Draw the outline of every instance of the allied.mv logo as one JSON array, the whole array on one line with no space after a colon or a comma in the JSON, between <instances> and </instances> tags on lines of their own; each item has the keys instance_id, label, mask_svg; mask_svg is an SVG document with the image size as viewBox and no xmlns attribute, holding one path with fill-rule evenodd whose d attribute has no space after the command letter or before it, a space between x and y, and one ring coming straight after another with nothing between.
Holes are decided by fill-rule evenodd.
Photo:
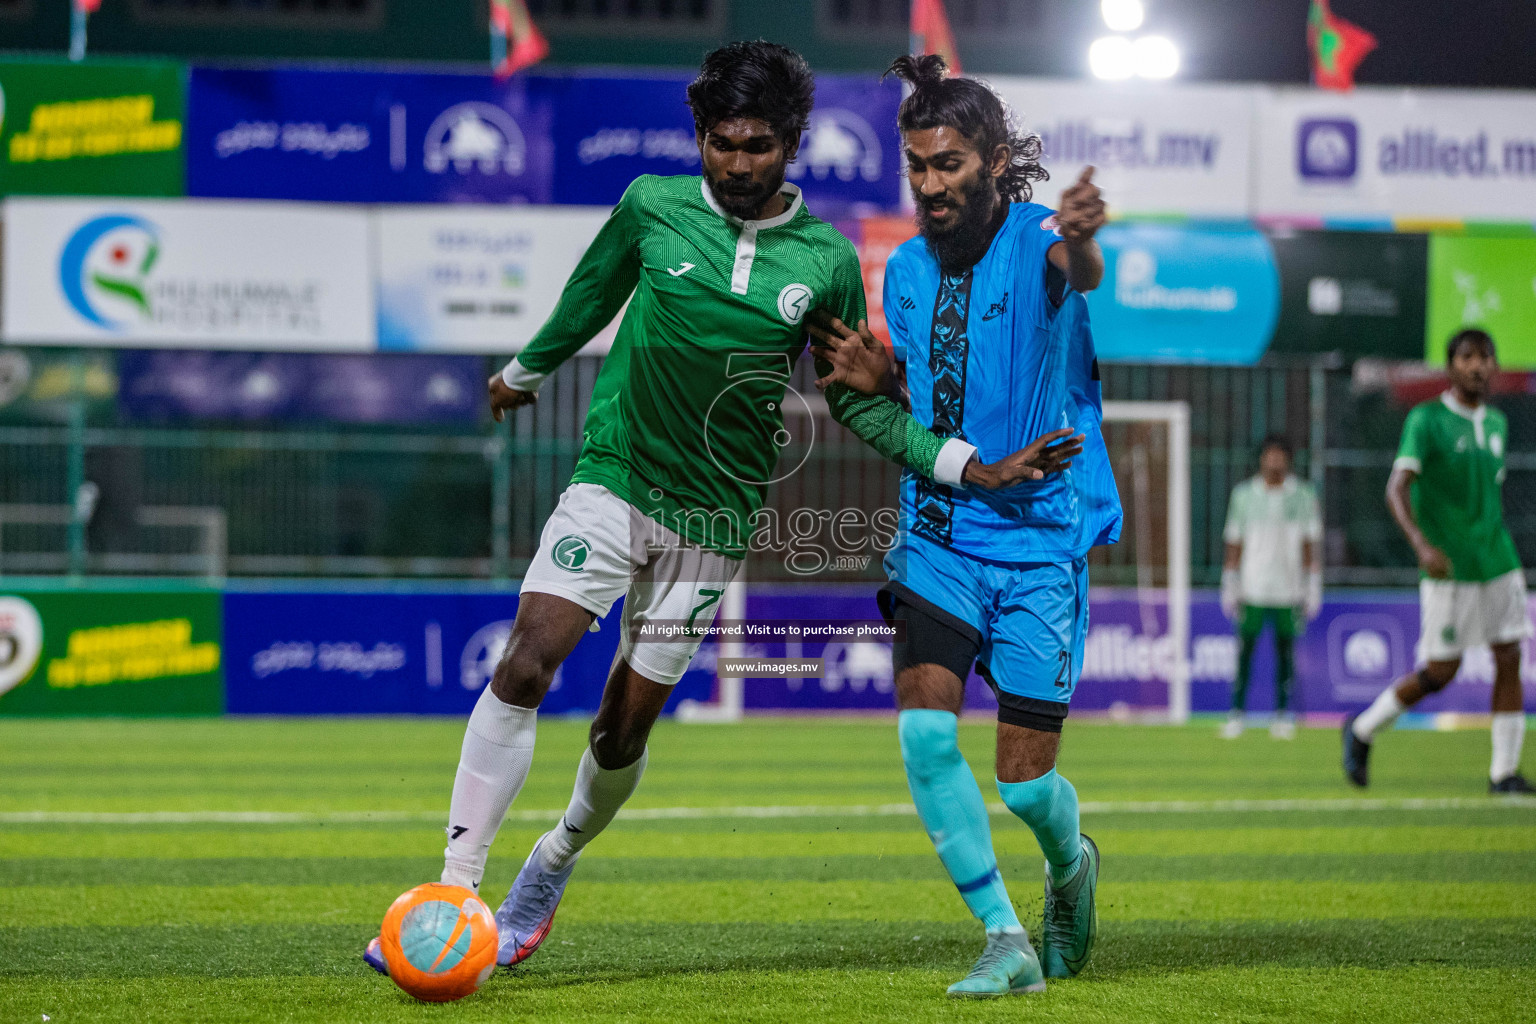
<instances>
[{"instance_id":1,"label":"allied.mv logo","mask_svg":"<svg viewBox=\"0 0 1536 1024\"><path fill-rule=\"evenodd\" d=\"M1355 178L1358 168L1358 126L1352 119L1344 118L1305 119L1299 126L1297 143L1298 171L1303 179L1325 181L1346 181Z\"/></svg>"},{"instance_id":2,"label":"allied.mv logo","mask_svg":"<svg viewBox=\"0 0 1536 1024\"><path fill-rule=\"evenodd\" d=\"M591 552L591 546L586 540L576 535L569 535L560 539L554 546L551 557L557 566L571 572L580 572Z\"/></svg>"},{"instance_id":3,"label":"allied.mv logo","mask_svg":"<svg viewBox=\"0 0 1536 1024\"><path fill-rule=\"evenodd\" d=\"M147 280L160 254L160 240L156 227L138 216L111 213L85 222L67 239L59 258L59 277L62 294L71 308L88 322L111 331L125 330L134 319L149 320L152 314Z\"/></svg>"}]
</instances>

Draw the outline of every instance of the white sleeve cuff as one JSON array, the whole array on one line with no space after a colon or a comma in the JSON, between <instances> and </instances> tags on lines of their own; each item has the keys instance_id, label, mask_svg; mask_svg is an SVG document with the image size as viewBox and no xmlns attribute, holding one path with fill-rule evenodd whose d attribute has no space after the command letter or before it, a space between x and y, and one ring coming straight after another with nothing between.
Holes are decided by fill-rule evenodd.
<instances>
[{"instance_id":1,"label":"white sleeve cuff","mask_svg":"<svg viewBox=\"0 0 1536 1024\"><path fill-rule=\"evenodd\" d=\"M524 367L515 357L503 369L501 374L503 382L510 388L517 390L533 392L537 390L547 375L533 372Z\"/></svg>"},{"instance_id":2,"label":"white sleeve cuff","mask_svg":"<svg viewBox=\"0 0 1536 1024\"><path fill-rule=\"evenodd\" d=\"M1419 459L1409 456L1399 456L1394 460L1393 469L1404 469L1418 474L1422 472L1422 465Z\"/></svg>"},{"instance_id":3,"label":"white sleeve cuff","mask_svg":"<svg viewBox=\"0 0 1536 1024\"><path fill-rule=\"evenodd\" d=\"M963 486L963 477L964 469L977 450L974 446L958 438L951 438L946 440L936 459L933 475L935 482L955 487Z\"/></svg>"}]
</instances>

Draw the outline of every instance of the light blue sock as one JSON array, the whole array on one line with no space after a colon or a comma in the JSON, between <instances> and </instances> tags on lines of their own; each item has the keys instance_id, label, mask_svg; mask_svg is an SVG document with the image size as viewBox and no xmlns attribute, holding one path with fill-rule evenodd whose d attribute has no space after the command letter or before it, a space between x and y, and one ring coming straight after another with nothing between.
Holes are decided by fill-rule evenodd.
<instances>
[{"instance_id":1,"label":"light blue sock","mask_svg":"<svg viewBox=\"0 0 1536 1024\"><path fill-rule=\"evenodd\" d=\"M991 838L989 819L981 793L957 745L958 718L949 712L923 709L901 711L897 720L902 755L914 803L941 860L970 910L990 930L1023 930L999 873Z\"/></svg>"},{"instance_id":2,"label":"light blue sock","mask_svg":"<svg viewBox=\"0 0 1536 1024\"><path fill-rule=\"evenodd\" d=\"M1074 876L1082 860L1082 844L1079 821L1079 805L1075 787L1053 769L1041 777L1023 782L1011 783L997 782L997 787L1004 804L1028 826L1036 837L1045 856L1053 884L1064 884Z\"/></svg>"}]
</instances>

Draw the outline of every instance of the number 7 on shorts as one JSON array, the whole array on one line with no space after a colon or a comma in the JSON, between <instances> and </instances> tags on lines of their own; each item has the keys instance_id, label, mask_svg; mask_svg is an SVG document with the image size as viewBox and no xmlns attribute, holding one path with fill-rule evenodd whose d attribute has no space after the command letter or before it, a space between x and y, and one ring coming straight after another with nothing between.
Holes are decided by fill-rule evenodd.
<instances>
[{"instance_id":1,"label":"number 7 on shorts","mask_svg":"<svg viewBox=\"0 0 1536 1024\"><path fill-rule=\"evenodd\" d=\"M703 611L718 602L723 593L723 589L709 589L701 588L698 593L705 596L703 600L694 608L687 621L685 629L691 632L693 630L696 617Z\"/></svg>"}]
</instances>

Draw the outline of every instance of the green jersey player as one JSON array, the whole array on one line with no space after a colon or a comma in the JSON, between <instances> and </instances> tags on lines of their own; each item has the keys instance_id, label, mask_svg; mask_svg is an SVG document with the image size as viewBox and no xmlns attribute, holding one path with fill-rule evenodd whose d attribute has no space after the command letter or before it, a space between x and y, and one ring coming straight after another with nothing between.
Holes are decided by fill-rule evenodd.
<instances>
[{"instance_id":1,"label":"green jersey player","mask_svg":"<svg viewBox=\"0 0 1536 1024\"><path fill-rule=\"evenodd\" d=\"M624 595L619 648L563 820L536 842L497 916L501 964L518 963L544 941L578 856L632 794L645 770L647 734L696 650L745 552L748 532L788 437L780 408L792 365L806 345L805 317L814 309L853 323L866 315L859 262L848 240L808 212L797 189L784 181L812 108L814 81L804 59L780 45L735 43L710 53L688 91L702 161L703 177L642 177L630 186L569 280L551 317L523 352L488 383L495 417L534 401L541 381L628 306L591 398L581 457L526 573L511 635L495 672L469 719L451 801L443 882L478 890L492 839L530 769L538 708L560 665L590 626ZM824 392L833 416L886 456L925 476L951 483L977 473L969 445L925 431L895 402L834 386ZM983 469L989 487L1039 478L1054 458L1044 439ZM370 943L368 963L383 969Z\"/></svg>"},{"instance_id":2,"label":"green jersey player","mask_svg":"<svg viewBox=\"0 0 1536 1024\"><path fill-rule=\"evenodd\" d=\"M1451 388L1439 397L1415 407L1409 415L1387 490L1388 506L1417 554L1421 573L1421 624L1416 671L1385 691L1366 710L1344 723L1344 773L1358 787L1368 784L1368 759L1374 737L1408 707L1452 682L1466 648L1490 645L1496 670L1492 696L1492 757L1489 780L1490 792L1527 793L1534 791L1518 769L1525 728L1520 674L1521 642L1531 635L1524 578L1516 549L1503 520L1502 495L1509 427L1504 414L1486 404L1490 380L1498 365L1493 339L1483 330L1465 329L1449 340L1447 356Z\"/></svg>"}]
</instances>

